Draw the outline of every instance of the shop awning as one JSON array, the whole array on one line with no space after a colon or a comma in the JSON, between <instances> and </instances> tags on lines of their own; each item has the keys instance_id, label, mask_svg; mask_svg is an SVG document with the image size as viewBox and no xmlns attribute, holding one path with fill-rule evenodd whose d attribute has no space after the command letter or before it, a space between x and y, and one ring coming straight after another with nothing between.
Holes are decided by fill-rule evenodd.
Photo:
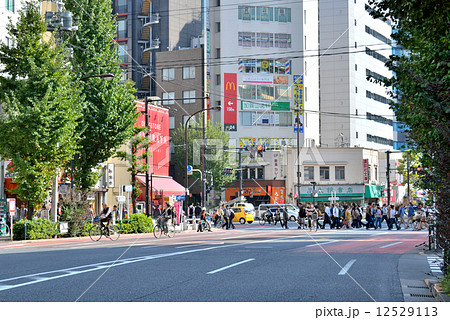
<instances>
[{"instance_id":1,"label":"shop awning","mask_svg":"<svg viewBox=\"0 0 450 320\"><path fill-rule=\"evenodd\" d=\"M365 198L381 198L382 196L382 191L383 187L382 186L372 185L365 185Z\"/></svg>"},{"instance_id":2,"label":"shop awning","mask_svg":"<svg viewBox=\"0 0 450 320\"><path fill-rule=\"evenodd\" d=\"M331 193L330 195L320 195L317 197L313 197L305 195L301 195L300 198L300 202L330 202L329 198L331 197ZM354 201L356 202L365 200L364 199L364 195L362 194L352 194L342 195L338 194L337 197L339 197L339 201L338 199L337 202L349 202Z\"/></svg>"},{"instance_id":3,"label":"shop awning","mask_svg":"<svg viewBox=\"0 0 450 320\"><path fill-rule=\"evenodd\" d=\"M149 177L149 182L152 186L153 191L155 194L168 196L173 195L185 195L185 188L177 182L171 177L152 176L154 177ZM137 176L137 180L145 186L146 179L145 176L139 175Z\"/></svg>"}]
</instances>

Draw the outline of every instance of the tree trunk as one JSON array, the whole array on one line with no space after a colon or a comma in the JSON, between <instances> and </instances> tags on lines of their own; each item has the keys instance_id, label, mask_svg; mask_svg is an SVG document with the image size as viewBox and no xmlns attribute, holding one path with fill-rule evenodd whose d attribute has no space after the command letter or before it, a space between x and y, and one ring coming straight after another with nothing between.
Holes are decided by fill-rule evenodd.
<instances>
[{"instance_id":1,"label":"tree trunk","mask_svg":"<svg viewBox=\"0 0 450 320\"><path fill-rule=\"evenodd\" d=\"M133 213L137 213L136 208L136 194L137 192L136 187L137 189L136 182L136 176L135 174L131 174L131 181L133 189L132 190L131 197L133 209Z\"/></svg>"},{"instance_id":2,"label":"tree trunk","mask_svg":"<svg viewBox=\"0 0 450 320\"><path fill-rule=\"evenodd\" d=\"M28 202L27 215L27 220L32 220L34 212L34 207L29 203Z\"/></svg>"}]
</instances>

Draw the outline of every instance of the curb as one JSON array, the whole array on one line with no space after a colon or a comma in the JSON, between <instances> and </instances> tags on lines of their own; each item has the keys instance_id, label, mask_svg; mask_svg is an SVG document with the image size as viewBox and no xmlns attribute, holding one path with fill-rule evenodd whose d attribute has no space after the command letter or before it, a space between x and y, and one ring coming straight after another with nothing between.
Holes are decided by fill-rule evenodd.
<instances>
[{"instance_id":1,"label":"curb","mask_svg":"<svg viewBox=\"0 0 450 320\"><path fill-rule=\"evenodd\" d=\"M439 281L431 279L425 279L424 281L430 290L435 299L440 302L450 302L450 295L443 292L441 287L440 286Z\"/></svg>"}]
</instances>

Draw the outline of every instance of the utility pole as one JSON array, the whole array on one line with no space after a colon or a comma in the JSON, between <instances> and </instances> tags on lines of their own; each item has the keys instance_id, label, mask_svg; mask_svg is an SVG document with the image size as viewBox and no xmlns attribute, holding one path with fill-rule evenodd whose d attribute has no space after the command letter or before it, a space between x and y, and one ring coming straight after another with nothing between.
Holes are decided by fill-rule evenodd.
<instances>
[{"instance_id":1,"label":"utility pole","mask_svg":"<svg viewBox=\"0 0 450 320\"><path fill-rule=\"evenodd\" d=\"M145 200L146 215L148 216L151 215L150 203L149 184L149 172L150 168L149 163L150 158L149 153L149 145L147 142L146 151L146 166L147 166L146 170L145 181L146 181L145 188L146 191ZM148 96L145 96L145 123L146 131L145 135L147 140L149 139L149 114L148 105L149 101ZM135 210L135 208L132 209ZM134 185L133 188L135 187Z\"/></svg>"},{"instance_id":2,"label":"utility pole","mask_svg":"<svg viewBox=\"0 0 450 320\"><path fill-rule=\"evenodd\" d=\"M408 150L407 153L407 186L408 203L411 201L410 198L410 152L412 151Z\"/></svg>"},{"instance_id":3,"label":"utility pole","mask_svg":"<svg viewBox=\"0 0 450 320\"><path fill-rule=\"evenodd\" d=\"M390 151L386 151L387 157L387 167L386 171L387 185L387 205L389 208L390 204Z\"/></svg>"},{"instance_id":4,"label":"utility pole","mask_svg":"<svg viewBox=\"0 0 450 320\"><path fill-rule=\"evenodd\" d=\"M300 180L301 176L300 165L300 113L300 108L296 109L297 114L296 115L297 138L297 206L299 205L300 201Z\"/></svg>"},{"instance_id":5,"label":"utility pole","mask_svg":"<svg viewBox=\"0 0 450 320\"><path fill-rule=\"evenodd\" d=\"M239 201L241 201L242 193L243 178L242 169L242 148L239 148L239 182Z\"/></svg>"}]
</instances>

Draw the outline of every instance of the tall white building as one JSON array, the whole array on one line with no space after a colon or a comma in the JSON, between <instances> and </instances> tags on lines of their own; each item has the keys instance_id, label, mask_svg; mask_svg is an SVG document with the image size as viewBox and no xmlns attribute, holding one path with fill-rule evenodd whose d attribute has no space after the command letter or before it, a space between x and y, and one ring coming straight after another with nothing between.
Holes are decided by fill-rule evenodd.
<instances>
[{"instance_id":1,"label":"tall white building","mask_svg":"<svg viewBox=\"0 0 450 320\"><path fill-rule=\"evenodd\" d=\"M390 24L379 19L373 19L369 13L369 9L365 0L319 0L320 58L320 76L321 146L326 147L352 147L357 146L376 149L393 149L393 111L389 109L389 98L384 87L379 84L366 80L368 75L378 80L393 75L384 65L392 50L390 37L392 29Z\"/></svg>"},{"instance_id":2,"label":"tall white building","mask_svg":"<svg viewBox=\"0 0 450 320\"><path fill-rule=\"evenodd\" d=\"M300 141L319 141L319 78L317 54L306 55L307 52L318 53L318 1L298 1L286 2L281 0L268 2L247 0L238 4L233 0L211 0L210 46L211 50L211 100L212 106L222 105L221 121L230 132L231 137L242 146L249 144L262 144L270 148L276 148L282 143L296 145L295 116L294 106L298 105L300 109L302 126Z\"/></svg>"},{"instance_id":3,"label":"tall white building","mask_svg":"<svg viewBox=\"0 0 450 320\"><path fill-rule=\"evenodd\" d=\"M10 17L13 23L16 23L18 15L17 12L21 5L20 0L4 0L2 5L0 5L0 40L4 43L8 45L12 45L12 39L8 36L7 31L7 27L6 29Z\"/></svg>"}]
</instances>

